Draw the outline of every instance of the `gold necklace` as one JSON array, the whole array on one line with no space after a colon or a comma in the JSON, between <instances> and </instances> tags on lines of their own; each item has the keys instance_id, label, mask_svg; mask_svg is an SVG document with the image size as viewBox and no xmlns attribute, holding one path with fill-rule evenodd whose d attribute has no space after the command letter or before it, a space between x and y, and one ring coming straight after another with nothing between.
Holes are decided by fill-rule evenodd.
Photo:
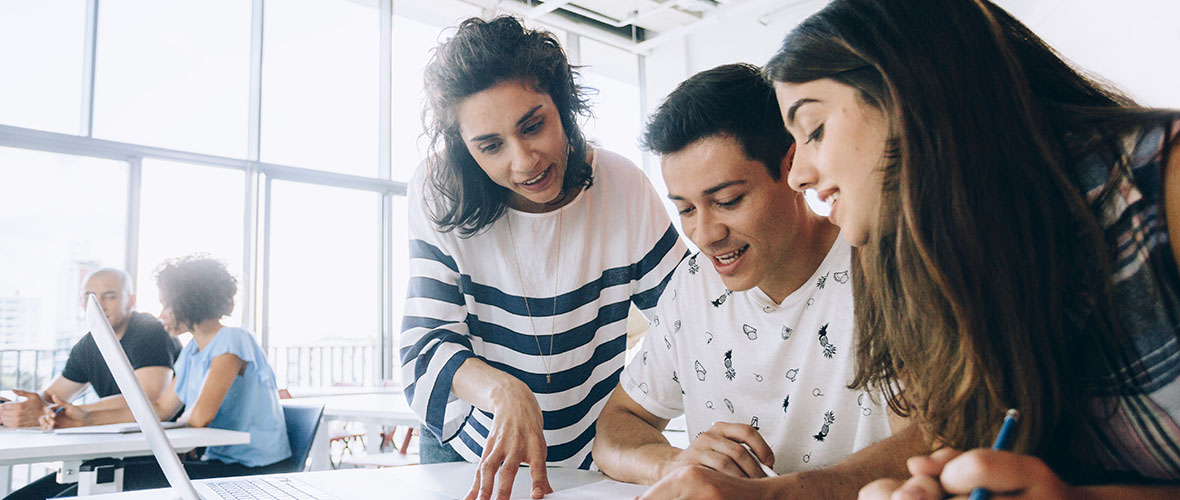
<instances>
[{"instance_id":1,"label":"gold necklace","mask_svg":"<svg viewBox=\"0 0 1180 500\"><path fill-rule=\"evenodd\" d=\"M538 353L542 360L546 373L546 383L551 384L551 358L553 351L553 344L556 333L555 328L558 282L560 275L562 228L563 213L559 207L558 221L557 244L558 269L555 273L553 300L553 310L551 314L551 331L548 357L542 351L529 302L522 271L519 262L519 258L512 229L510 214L504 214L510 235L510 240L513 250L514 260L522 288L522 292L526 307L526 311L534 334L534 339L538 348Z\"/></svg>"}]
</instances>

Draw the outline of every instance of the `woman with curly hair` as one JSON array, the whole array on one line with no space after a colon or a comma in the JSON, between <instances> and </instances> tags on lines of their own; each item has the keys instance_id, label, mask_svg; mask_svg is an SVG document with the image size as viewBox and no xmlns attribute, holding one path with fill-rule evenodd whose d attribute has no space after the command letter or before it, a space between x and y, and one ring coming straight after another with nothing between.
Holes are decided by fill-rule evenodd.
<instances>
[{"instance_id":1,"label":"woman with curly hair","mask_svg":"<svg viewBox=\"0 0 1180 500\"><path fill-rule=\"evenodd\" d=\"M422 421L422 462L467 460L481 462L470 495L488 498L497 482L500 496L507 496L520 463L531 465L534 498L552 491L545 477L545 464L589 469L596 419L624 364L626 315L632 303L644 311L653 308L666 280L687 251L645 175L625 158L587 143L577 120L589 114L587 94L557 40L549 32L527 29L515 17L464 20L454 35L436 48L425 74L427 135L432 139L431 154L409 185L410 274L400 346L405 394Z\"/></svg>"},{"instance_id":2,"label":"woman with curly hair","mask_svg":"<svg viewBox=\"0 0 1180 500\"><path fill-rule=\"evenodd\" d=\"M915 416L937 451L909 461L910 481L881 480L862 490L861 498L961 498L979 486L1011 498L1177 498L1180 478L1180 248L1169 241L1180 236L1180 112L1146 108L1075 69L1009 13L985 0L836 0L795 28L767 66L787 127L799 144L788 180L797 190L815 189L856 251L853 261L858 345L856 387L882 389L892 409ZM1007 408L1020 409L1021 419L1011 452L988 450Z\"/></svg>"},{"instance_id":3,"label":"woman with curly hair","mask_svg":"<svg viewBox=\"0 0 1180 500\"><path fill-rule=\"evenodd\" d=\"M159 417L169 419L184 411L176 420L192 427L208 427L248 432L251 438L249 444L207 447L203 459L185 459L184 466L192 478L237 476L272 472L267 468L282 461L291 455L283 412L278 399L275 377L264 352L247 329L223 326L220 320L232 312L238 283L220 261L202 256L190 256L165 262L155 273L163 308L160 318L169 334L176 336L190 332L193 338L181 351L175 365L174 388L154 403ZM48 410L45 425L58 427L132 421L129 409L88 412L69 405L60 415ZM124 477L125 490L168 486L155 461L128 464Z\"/></svg>"}]
</instances>

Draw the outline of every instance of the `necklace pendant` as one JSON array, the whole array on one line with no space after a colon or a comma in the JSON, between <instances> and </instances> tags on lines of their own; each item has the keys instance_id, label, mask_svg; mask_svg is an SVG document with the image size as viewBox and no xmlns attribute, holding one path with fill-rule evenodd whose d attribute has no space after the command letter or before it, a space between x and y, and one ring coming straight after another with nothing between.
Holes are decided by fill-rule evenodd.
<instances>
[{"instance_id":1,"label":"necklace pendant","mask_svg":"<svg viewBox=\"0 0 1180 500\"><path fill-rule=\"evenodd\" d=\"M551 376L550 374L546 374L546 380L547 384L551 383Z\"/></svg>"}]
</instances>

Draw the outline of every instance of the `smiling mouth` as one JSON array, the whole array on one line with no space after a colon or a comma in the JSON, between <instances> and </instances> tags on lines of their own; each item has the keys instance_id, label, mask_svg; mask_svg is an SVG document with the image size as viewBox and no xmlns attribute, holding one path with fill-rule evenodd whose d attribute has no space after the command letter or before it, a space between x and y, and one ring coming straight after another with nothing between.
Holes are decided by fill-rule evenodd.
<instances>
[{"instance_id":1,"label":"smiling mouth","mask_svg":"<svg viewBox=\"0 0 1180 500\"><path fill-rule=\"evenodd\" d=\"M720 264L725 265L729 264L735 261L745 253L749 249L749 245L746 245L738 249L728 253L714 256L714 257Z\"/></svg>"},{"instance_id":2,"label":"smiling mouth","mask_svg":"<svg viewBox=\"0 0 1180 500\"><path fill-rule=\"evenodd\" d=\"M840 191L834 191L829 195L821 200L821 201L827 205L830 211L838 200L840 195Z\"/></svg>"},{"instance_id":3,"label":"smiling mouth","mask_svg":"<svg viewBox=\"0 0 1180 500\"><path fill-rule=\"evenodd\" d=\"M521 183L522 185L527 186L532 186L537 184L545 180L552 169L552 165L543 171L533 178L527 180Z\"/></svg>"}]
</instances>

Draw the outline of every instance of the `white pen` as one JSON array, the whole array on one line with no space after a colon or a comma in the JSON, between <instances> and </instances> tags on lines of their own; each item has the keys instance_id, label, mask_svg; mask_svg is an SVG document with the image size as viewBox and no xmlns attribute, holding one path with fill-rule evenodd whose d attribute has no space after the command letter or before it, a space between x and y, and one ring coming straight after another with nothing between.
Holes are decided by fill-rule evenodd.
<instances>
[{"instance_id":1,"label":"white pen","mask_svg":"<svg viewBox=\"0 0 1180 500\"><path fill-rule=\"evenodd\" d=\"M755 461L761 468L767 477L777 477L778 475L773 469L763 463L762 462L747 444L743 443L742 444L753 457Z\"/></svg>"}]
</instances>

